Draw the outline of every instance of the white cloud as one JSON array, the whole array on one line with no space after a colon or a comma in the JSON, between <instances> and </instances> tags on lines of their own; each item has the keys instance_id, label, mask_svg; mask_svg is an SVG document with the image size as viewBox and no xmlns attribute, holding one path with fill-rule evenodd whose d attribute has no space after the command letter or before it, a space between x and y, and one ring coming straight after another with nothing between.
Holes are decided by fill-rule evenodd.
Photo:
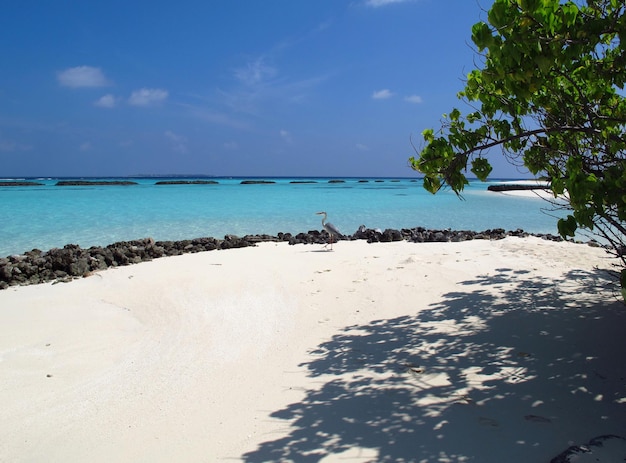
<instances>
[{"instance_id":1,"label":"white cloud","mask_svg":"<svg viewBox=\"0 0 626 463\"><path fill-rule=\"evenodd\" d=\"M165 136L170 140L173 150L179 153L187 153L187 141L186 137L176 134L169 130L165 132Z\"/></svg>"},{"instance_id":2,"label":"white cloud","mask_svg":"<svg viewBox=\"0 0 626 463\"><path fill-rule=\"evenodd\" d=\"M224 112L220 112L200 105L188 104L178 104L187 110L190 115L203 121L209 122L209 123L242 130L250 130L247 122L234 118Z\"/></svg>"},{"instance_id":3,"label":"white cloud","mask_svg":"<svg viewBox=\"0 0 626 463\"><path fill-rule=\"evenodd\" d=\"M390 5L390 4L403 3L412 0L365 0L365 5L370 7L374 7L375 8Z\"/></svg>"},{"instance_id":4,"label":"white cloud","mask_svg":"<svg viewBox=\"0 0 626 463\"><path fill-rule=\"evenodd\" d=\"M273 67L266 64L263 57L260 57L255 60L248 62L246 66L235 70L235 77L241 82L252 87L272 78L277 74L277 70Z\"/></svg>"},{"instance_id":5,"label":"white cloud","mask_svg":"<svg viewBox=\"0 0 626 463\"><path fill-rule=\"evenodd\" d=\"M366 145L359 143L357 143L356 146L357 150L362 151L369 151L369 147Z\"/></svg>"},{"instance_id":6,"label":"white cloud","mask_svg":"<svg viewBox=\"0 0 626 463\"><path fill-rule=\"evenodd\" d=\"M60 85L73 88L86 87L101 87L109 85L109 83L100 68L88 66L78 66L61 71L57 73L57 78Z\"/></svg>"},{"instance_id":7,"label":"white cloud","mask_svg":"<svg viewBox=\"0 0 626 463\"><path fill-rule=\"evenodd\" d=\"M280 43L265 53L250 57L233 69L233 82L228 87L217 89L222 104L228 108L228 112L232 114L245 114L257 117L263 114L268 104L275 108L279 104L300 104L309 98L312 91L328 79L330 75L304 76L295 80L288 76L282 75L279 68L274 65L276 61L295 45L291 42L287 41Z\"/></svg>"},{"instance_id":8,"label":"white cloud","mask_svg":"<svg viewBox=\"0 0 626 463\"><path fill-rule=\"evenodd\" d=\"M319 24L315 30L315 31L320 32L328 29L333 25L334 21L333 19L329 19L325 21L324 21Z\"/></svg>"},{"instance_id":9,"label":"white cloud","mask_svg":"<svg viewBox=\"0 0 626 463\"><path fill-rule=\"evenodd\" d=\"M405 101L412 103L419 104L423 102L423 100L421 96L417 95L410 95L405 98Z\"/></svg>"},{"instance_id":10,"label":"white cloud","mask_svg":"<svg viewBox=\"0 0 626 463\"><path fill-rule=\"evenodd\" d=\"M19 143L9 139L4 138L0 133L0 152L10 152L29 151L33 149L32 145L27 145Z\"/></svg>"},{"instance_id":11,"label":"white cloud","mask_svg":"<svg viewBox=\"0 0 626 463\"><path fill-rule=\"evenodd\" d=\"M288 143L292 143L293 140L292 139L291 135L288 131L284 130L280 130L280 135L283 140Z\"/></svg>"},{"instance_id":12,"label":"white cloud","mask_svg":"<svg viewBox=\"0 0 626 463\"><path fill-rule=\"evenodd\" d=\"M132 92L132 93L128 100L129 104L136 106L148 106L160 103L167 99L168 95L168 91L161 89L155 89L143 88L138 90Z\"/></svg>"},{"instance_id":13,"label":"white cloud","mask_svg":"<svg viewBox=\"0 0 626 463\"><path fill-rule=\"evenodd\" d=\"M386 99L391 98L394 94L388 89L384 89L377 91L373 92L372 97L374 99Z\"/></svg>"},{"instance_id":14,"label":"white cloud","mask_svg":"<svg viewBox=\"0 0 626 463\"><path fill-rule=\"evenodd\" d=\"M111 94L107 94L98 99L94 104L96 106L106 108L112 108L116 106L117 104L117 100L115 96Z\"/></svg>"},{"instance_id":15,"label":"white cloud","mask_svg":"<svg viewBox=\"0 0 626 463\"><path fill-rule=\"evenodd\" d=\"M92 149L92 144L89 142L84 142L79 146L79 150L83 152L84 152L88 151Z\"/></svg>"},{"instance_id":16,"label":"white cloud","mask_svg":"<svg viewBox=\"0 0 626 463\"><path fill-rule=\"evenodd\" d=\"M228 141L230 142L225 142L223 143L223 147L228 150L237 150L239 147L238 143L234 141Z\"/></svg>"}]
</instances>

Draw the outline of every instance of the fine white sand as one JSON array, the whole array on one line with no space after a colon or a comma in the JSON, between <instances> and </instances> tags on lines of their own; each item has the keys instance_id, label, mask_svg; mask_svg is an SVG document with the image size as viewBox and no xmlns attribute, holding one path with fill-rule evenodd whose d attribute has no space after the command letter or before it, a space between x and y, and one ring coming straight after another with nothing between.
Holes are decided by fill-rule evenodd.
<instances>
[{"instance_id":1,"label":"fine white sand","mask_svg":"<svg viewBox=\"0 0 626 463\"><path fill-rule=\"evenodd\" d=\"M546 462L568 448L605 434L626 436L626 336L626 308L614 298L607 272L612 263L602 248L513 237L504 240L430 244L340 242L328 253L321 246L263 243L258 247L171 257L106 271L74 282L13 288L0 292L0 462L204 462L221 461L394 462Z\"/></svg>"}]
</instances>

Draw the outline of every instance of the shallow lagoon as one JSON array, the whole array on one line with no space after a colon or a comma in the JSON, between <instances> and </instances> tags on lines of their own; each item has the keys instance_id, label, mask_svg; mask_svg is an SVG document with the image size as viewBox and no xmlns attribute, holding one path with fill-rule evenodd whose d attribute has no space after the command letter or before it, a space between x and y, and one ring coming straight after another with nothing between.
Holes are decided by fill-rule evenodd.
<instances>
[{"instance_id":1,"label":"shallow lagoon","mask_svg":"<svg viewBox=\"0 0 626 463\"><path fill-rule=\"evenodd\" d=\"M155 185L162 178L106 179L107 180L133 180L137 185L121 186L56 186L57 179L37 179L43 186L0 188L0 256L24 252L34 248L45 250L73 243L86 247L147 237L159 240L178 240L205 236L222 237L226 234L240 235L265 233L275 235L281 232L296 233L321 228L320 217L314 213L325 209L329 218L343 233L353 234L361 224L371 228L410 228L420 226L433 229L463 229L480 231L491 228L521 229L536 233L556 233L556 219L545 201L532 197L515 197L487 191L489 183L471 182L460 200L451 190L432 195L423 189L420 179L342 179L343 183L330 183L331 178L266 178L271 184L241 184L243 178L210 178L218 184L184 185Z\"/></svg>"}]
</instances>

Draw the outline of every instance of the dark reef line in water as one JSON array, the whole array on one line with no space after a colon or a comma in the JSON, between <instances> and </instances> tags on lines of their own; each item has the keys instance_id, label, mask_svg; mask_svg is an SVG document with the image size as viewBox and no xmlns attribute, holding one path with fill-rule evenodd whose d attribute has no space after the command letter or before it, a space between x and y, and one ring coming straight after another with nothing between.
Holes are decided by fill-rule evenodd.
<instances>
[{"instance_id":1,"label":"dark reef line in water","mask_svg":"<svg viewBox=\"0 0 626 463\"><path fill-rule=\"evenodd\" d=\"M54 186L126 186L139 185L139 183L131 180L58 180ZM494 184L487 187L488 191L500 192L522 190L534 190L539 189L546 190L550 190L550 187L546 185L533 185L523 184L508 183L504 184ZM182 179L156 180L153 185L216 185L220 183L218 180ZM0 181L0 187L24 187L45 186L45 184L36 181L24 180L12 180L8 181ZM246 185L274 184L278 182L274 180L256 179L242 179L239 184ZM383 183L387 182L396 183L401 181L396 179L352 179L356 183L363 184L371 182L378 183ZM315 184L320 182L317 180L305 179L288 181L291 184ZM339 184L346 183L345 179L333 178L323 181L329 184ZM417 182L417 179L411 179L410 182Z\"/></svg>"},{"instance_id":2,"label":"dark reef line in water","mask_svg":"<svg viewBox=\"0 0 626 463\"><path fill-rule=\"evenodd\" d=\"M55 186L122 186L139 185L139 183L131 180L60 180L55 183ZM220 183L216 180L199 180L160 180L155 182L154 185L215 185ZM0 187L10 187L45 186L45 184L34 181L0 181ZM245 179L240 181L241 185L256 184L273 184L278 183L274 180L250 179ZM291 180L289 184L313 184L318 183L318 180ZM331 179L326 182L331 184L338 183L346 183L346 180L340 179ZM357 183L369 183L370 179L359 179ZM382 183L386 180L376 179L374 183ZM399 180L387 180L391 182L399 182Z\"/></svg>"}]
</instances>

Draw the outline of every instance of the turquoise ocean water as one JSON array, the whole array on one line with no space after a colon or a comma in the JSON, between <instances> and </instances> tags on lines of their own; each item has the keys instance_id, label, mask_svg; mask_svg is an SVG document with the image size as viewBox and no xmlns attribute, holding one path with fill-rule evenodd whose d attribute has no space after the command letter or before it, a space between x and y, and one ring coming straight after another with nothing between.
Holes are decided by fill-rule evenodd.
<instances>
[{"instance_id":1,"label":"turquoise ocean water","mask_svg":"<svg viewBox=\"0 0 626 463\"><path fill-rule=\"evenodd\" d=\"M320 218L315 212L325 210L329 218L344 234L353 234L362 223L369 228L410 228L420 226L432 229L484 230L489 228L522 229L531 232L556 234L556 219L553 212L546 213L546 202L537 198L513 197L487 191L489 183L471 182L464 192L464 200L459 200L453 192L447 191L432 195L423 189L420 179L343 179L345 183L329 183L330 178L264 178L276 183L247 185L241 184L242 178L213 178L217 185L154 185L160 178L107 179L108 180L132 180L139 184L126 186L56 186L57 179L31 179L45 185L26 187L0 187L0 256L19 254L35 248L45 250L71 243L84 247L108 245L114 242L150 237L156 240L178 240L210 236L220 238L226 235L297 233L321 228ZM294 183L308 180L315 183Z\"/></svg>"}]
</instances>

